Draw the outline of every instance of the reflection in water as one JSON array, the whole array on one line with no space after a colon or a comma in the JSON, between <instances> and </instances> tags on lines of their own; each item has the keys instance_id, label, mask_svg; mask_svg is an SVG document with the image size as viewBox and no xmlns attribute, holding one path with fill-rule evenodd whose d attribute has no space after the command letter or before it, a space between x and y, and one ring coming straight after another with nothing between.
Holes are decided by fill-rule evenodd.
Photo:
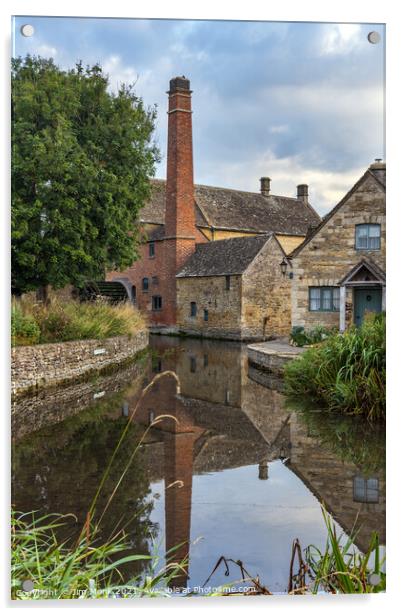
<instances>
[{"instance_id":1,"label":"reflection in water","mask_svg":"<svg viewBox=\"0 0 402 616\"><path fill-rule=\"evenodd\" d=\"M385 542L385 499L384 436L380 429L362 430L358 422L311 411L296 412L287 407L282 394L261 384L259 375L248 371L246 348L239 344L169 338L154 336L152 342L153 351L145 366L132 366L96 381L44 393L40 397L22 399L15 405L13 416L13 503L19 511L73 512L77 517L76 527L82 525L102 474L126 422L131 419L128 436L118 454L99 503L100 513L139 439L143 436L144 442L102 521L105 538L117 527L126 527L134 552L146 554L150 551L150 536L159 544L161 553L179 545L174 555L175 560L190 556L190 567L174 584L197 586L206 579L221 554L243 560L249 571L259 575L272 590L282 591L286 588L292 539L297 536L306 547L310 542L323 547L326 535L319 504L323 501L340 527L350 533L357 515L361 529L357 545L366 550L372 530L379 531L381 543ZM142 388L158 374L167 370L176 371L180 382L179 394L174 376L162 375L140 399ZM229 581L218 571L211 583L218 584ZM151 425L160 414L171 415ZM99 391L106 392L98 402L95 396Z\"/></svg>"}]
</instances>

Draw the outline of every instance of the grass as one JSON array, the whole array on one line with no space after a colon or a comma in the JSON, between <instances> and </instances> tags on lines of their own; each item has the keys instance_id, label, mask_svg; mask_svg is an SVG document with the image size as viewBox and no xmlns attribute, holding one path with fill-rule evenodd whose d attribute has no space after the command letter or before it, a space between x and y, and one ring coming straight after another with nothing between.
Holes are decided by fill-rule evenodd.
<instances>
[{"instance_id":1,"label":"grass","mask_svg":"<svg viewBox=\"0 0 402 616\"><path fill-rule=\"evenodd\" d=\"M28 298L13 300L11 316L11 334L12 346L69 341L87 339L101 339L124 335L133 335L145 326L145 319L129 302L113 305L104 300L99 300L91 302L81 302L74 300L63 302L53 296L48 303L36 302Z\"/></svg>"},{"instance_id":2,"label":"grass","mask_svg":"<svg viewBox=\"0 0 402 616\"><path fill-rule=\"evenodd\" d=\"M149 555L127 554L131 551L129 541L122 530L105 542L99 541L97 528L89 525L74 544L59 543L56 534L59 527L65 525L67 516L51 514L35 518L35 511L25 514L12 511L12 578L11 599L44 599L107 598L153 597L166 595L170 583L183 572L186 562L172 563L159 568L159 558L157 554ZM146 567L144 573L126 580L120 568L136 561L142 561ZM24 592L24 583L27 579L33 584L34 592Z\"/></svg>"},{"instance_id":3,"label":"grass","mask_svg":"<svg viewBox=\"0 0 402 616\"><path fill-rule=\"evenodd\" d=\"M383 569L385 559L381 559L378 533L372 533L371 541L366 553L362 554L353 548L353 543L356 538L356 533L352 533L350 537L343 543L343 537L337 535L335 525L324 508L323 514L327 529L327 542L323 554L316 546L309 546L306 550L306 559L312 581L310 587L313 594L323 590L330 593L345 594L377 593L385 591L386 581L386 575Z\"/></svg>"},{"instance_id":4,"label":"grass","mask_svg":"<svg viewBox=\"0 0 402 616\"><path fill-rule=\"evenodd\" d=\"M348 414L363 415L371 420L385 420L385 315L376 315L367 319L360 328L352 327L343 334L333 334L316 346L307 350L300 356L285 366L285 393L292 398L306 397L327 407L332 410Z\"/></svg>"}]
</instances>

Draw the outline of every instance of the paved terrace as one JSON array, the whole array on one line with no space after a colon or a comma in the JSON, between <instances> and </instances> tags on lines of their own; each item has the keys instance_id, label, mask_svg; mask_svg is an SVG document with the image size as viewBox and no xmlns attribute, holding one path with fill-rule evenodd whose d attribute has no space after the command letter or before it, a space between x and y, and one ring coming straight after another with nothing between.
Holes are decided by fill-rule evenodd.
<instances>
[{"instance_id":1,"label":"paved terrace","mask_svg":"<svg viewBox=\"0 0 402 616\"><path fill-rule=\"evenodd\" d=\"M306 348L291 346L286 338L281 338L275 340L252 344L247 346L249 363L253 366L266 371L271 372L279 376L283 376L283 369L284 365L305 351Z\"/></svg>"}]
</instances>

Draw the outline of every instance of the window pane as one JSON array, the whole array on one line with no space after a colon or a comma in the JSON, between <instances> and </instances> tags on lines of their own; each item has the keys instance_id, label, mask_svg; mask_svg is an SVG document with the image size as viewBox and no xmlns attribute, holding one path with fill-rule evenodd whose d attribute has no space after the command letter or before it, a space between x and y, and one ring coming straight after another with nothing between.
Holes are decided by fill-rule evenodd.
<instances>
[{"instance_id":1,"label":"window pane","mask_svg":"<svg viewBox=\"0 0 402 616\"><path fill-rule=\"evenodd\" d=\"M357 225L356 228L356 248L361 249L365 249L367 248L368 240L368 230L367 225Z\"/></svg>"},{"instance_id":2,"label":"window pane","mask_svg":"<svg viewBox=\"0 0 402 616\"><path fill-rule=\"evenodd\" d=\"M322 289L322 310L332 310L332 290L330 289Z\"/></svg>"},{"instance_id":3,"label":"window pane","mask_svg":"<svg viewBox=\"0 0 402 616\"><path fill-rule=\"evenodd\" d=\"M380 237L369 237L368 240L368 248L373 250L381 248L380 247Z\"/></svg>"},{"instance_id":4,"label":"window pane","mask_svg":"<svg viewBox=\"0 0 402 616\"><path fill-rule=\"evenodd\" d=\"M340 307L340 291L339 287L335 287L333 290L333 310L338 311L339 311Z\"/></svg>"},{"instance_id":5,"label":"window pane","mask_svg":"<svg viewBox=\"0 0 402 616\"><path fill-rule=\"evenodd\" d=\"M369 225L369 237L379 237L380 235L380 225L374 224L373 225Z\"/></svg>"},{"instance_id":6,"label":"window pane","mask_svg":"<svg viewBox=\"0 0 402 616\"><path fill-rule=\"evenodd\" d=\"M317 288L310 288L309 305L310 312L311 311L316 311L320 310L320 288L316 287Z\"/></svg>"}]
</instances>

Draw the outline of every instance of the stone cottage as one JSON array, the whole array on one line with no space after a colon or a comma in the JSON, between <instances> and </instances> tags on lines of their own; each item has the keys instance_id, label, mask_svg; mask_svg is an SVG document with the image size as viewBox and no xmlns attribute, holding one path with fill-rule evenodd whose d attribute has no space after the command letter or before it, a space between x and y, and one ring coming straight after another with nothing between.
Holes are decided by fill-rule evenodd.
<instances>
[{"instance_id":1,"label":"stone cottage","mask_svg":"<svg viewBox=\"0 0 402 616\"><path fill-rule=\"evenodd\" d=\"M327 215L312 233L290 255L293 268L292 293L292 325L310 329L316 325L337 326L342 332L352 323L360 326L367 312L380 312L385 310L385 288L386 178L386 165L377 159L369 168L345 196Z\"/></svg>"},{"instance_id":2,"label":"stone cottage","mask_svg":"<svg viewBox=\"0 0 402 616\"><path fill-rule=\"evenodd\" d=\"M177 329L188 334L200 334L204 336L246 340L256 339L288 333L290 329L290 281L286 273L288 263L284 250L274 234L251 237L243 237L198 244L195 251L177 275Z\"/></svg>"},{"instance_id":3,"label":"stone cottage","mask_svg":"<svg viewBox=\"0 0 402 616\"><path fill-rule=\"evenodd\" d=\"M297 186L297 197L276 196L271 193L271 180L267 177L261 178L258 192L241 191L194 184L193 173L191 89L189 80L182 76L170 80L168 118L167 180L152 180L152 197L142 210L139 221L144 237L139 260L123 272L109 272L106 280L119 282L139 309L147 313L151 325L162 329L169 328L174 331L178 327L195 331L197 322L201 333L219 331L221 335L226 326L238 336L259 331L270 335L275 331L270 327L279 322L273 313L274 295L268 302L266 313L262 314L260 306L268 298L263 299L264 289L256 282L255 290L245 282L251 275L262 282L262 273L252 272L258 261L253 261L265 245L270 257L279 261L272 264L267 263L264 283L267 294L280 273L280 265L285 255L303 242L309 229L320 222L320 218L308 202L308 186L304 184ZM220 295L222 282L225 295L207 301L204 288L210 282ZM238 262L233 255L238 253L245 246L251 260ZM195 301L199 311L196 318L189 316L189 303ZM216 274L215 260L234 267L224 268ZM231 312L218 318L217 310L225 310L229 300ZM282 331L291 318L287 315L277 331ZM204 309L208 311L208 322L201 319ZM226 289L227 276L231 277L231 290ZM245 238L249 241L231 242L231 238ZM269 271L274 277L271 282L267 279ZM198 268L196 263L198 258L203 259ZM235 300L236 284L240 288ZM251 299L253 291L257 296ZM290 295L286 303L290 305Z\"/></svg>"}]
</instances>

